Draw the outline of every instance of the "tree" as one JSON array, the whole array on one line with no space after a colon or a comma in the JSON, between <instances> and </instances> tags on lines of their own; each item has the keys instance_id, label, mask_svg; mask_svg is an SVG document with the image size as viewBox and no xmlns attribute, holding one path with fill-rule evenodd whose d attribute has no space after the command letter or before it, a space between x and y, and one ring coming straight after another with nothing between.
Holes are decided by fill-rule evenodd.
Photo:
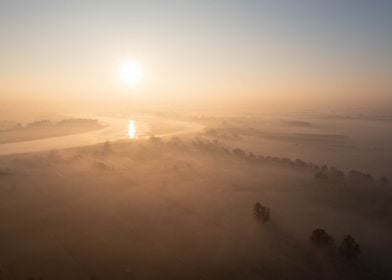
<instances>
[{"instance_id":1,"label":"tree","mask_svg":"<svg viewBox=\"0 0 392 280\"><path fill-rule=\"evenodd\" d=\"M237 148L233 149L233 154L239 157L243 157L242 158L246 157L246 153L241 149L240 148Z\"/></svg>"},{"instance_id":2,"label":"tree","mask_svg":"<svg viewBox=\"0 0 392 280\"><path fill-rule=\"evenodd\" d=\"M310 239L313 245L314 245L321 248L324 247L329 247L333 245L334 243L334 241L331 235L328 234L325 230L318 228L316 228L312 233Z\"/></svg>"},{"instance_id":3,"label":"tree","mask_svg":"<svg viewBox=\"0 0 392 280\"><path fill-rule=\"evenodd\" d=\"M355 170L350 170L348 173L349 177L354 178L360 178L362 175L363 174L359 171Z\"/></svg>"},{"instance_id":4,"label":"tree","mask_svg":"<svg viewBox=\"0 0 392 280\"><path fill-rule=\"evenodd\" d=\"M345 177L344 176L344 172L340 170L335 167L330 167L329 170L329 175L333 178L337 179Z\"/></svg>"},{"instance_id":5,"label":"tree","mask_svg":"<svg viewBox=\"0 0 392 280\"><path fill-rule=\"evenodd\" d=\"M360 247L359 245L351 235L346 235L343 240L340 246L339 247L339 251L341 254L343 256L350 260L351 259L358 257L358 256L361 252Z\"/></svg>"},{"instance_id":6,"label":"tree","mask_svg":"<svg viewBox=\"0 0 392 280\"><path fill-rule=\"evenodd\" d=\"M264 223L269 221L270 219L270 210L269 208L262 205L261 203L257 202L256 202L254 206L254 214L257 220L260 221L264 222Z\"/></svg>"},{"instance_id":7,"label":"tree","mask_svg":"<svg viewBox=\"0 0 392 280\"><path fill-rule=\"evenodd\" d=\"M317 179L328 179L328 175L325 173L321 171L318 171L314 173L314 177Z\"/></svg>"}]
</instances>

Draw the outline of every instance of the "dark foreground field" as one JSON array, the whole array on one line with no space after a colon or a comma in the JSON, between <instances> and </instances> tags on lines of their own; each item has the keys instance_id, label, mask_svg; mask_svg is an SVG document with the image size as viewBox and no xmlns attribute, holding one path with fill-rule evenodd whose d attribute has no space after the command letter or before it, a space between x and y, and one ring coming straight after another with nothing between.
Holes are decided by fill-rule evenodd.
<instances>
[{"instance_id":1,"label":"dark foreground field","mask_svg":"<svg viewBox=\"0 0 392 280\"><path fill-rule=\"evenodd\" d=\"M99 145L85 148L26 155L0 157L0 259L1 279L104 279L390 279L392 272L388 264L391 257L392 209L392 187L384 180L359 173L342 174L335 169L302 161L254 155L239 149L227 148L216 142L173 139L165 142L154 138L146 141ZM351 234L360 246L361 252L357 258L348 259L339 253L338 248L346 234ZM324 247L315 246L310 240L311 232L317 228L323 229L334 237L334 244ZM271 209L270 221L262 222L255 217L253 208L256 201Z\"/></svg>"}]
</instances>

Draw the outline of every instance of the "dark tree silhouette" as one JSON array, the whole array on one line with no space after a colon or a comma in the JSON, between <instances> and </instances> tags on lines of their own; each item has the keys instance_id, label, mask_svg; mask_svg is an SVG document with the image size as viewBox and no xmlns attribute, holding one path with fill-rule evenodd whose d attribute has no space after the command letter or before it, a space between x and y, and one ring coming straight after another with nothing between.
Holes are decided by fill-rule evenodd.
<instances>
[{"instance_id":1,"label":"dark tree silhouette","mask_svg":"<svg viewBox=\"0 0 392 280\"><path fill-rule=\"evenodd\" d=\"M364 179L370 182L374 180L372 175L368 174L364 174L362 175L363 179Z\"/></svg>"},{"instance_id":2,"label":"dark tree silhouette","mask_svg":"<svg viewBox=\"0 0 392 280\"><path fill-rule=\"evenodd\" d=\"M340 170L335 167L330 167L329 169L329 173L330 177L337 179L342 178L344 178L344 172Z\"/></svg>"},{"instance_id":3,"label":"dark tree silhouette","mask_svg":"<svg viewBox=\"0 0 392 280\"><path fill-rule=\"evenodd\" d=\"M232 150L234 151L232 151L234 155L239 156L237 157L242 157L242 158L246 157L246 154L242 149L236 148L234 149Z\"/></svg>"},{"instance_id":4,"label":"dark tree silhouette","mask_svg":"<svg viewBox=\"0 0 392 280\"><path fill-rule=\"evenodd\" d=\"M357 178L361 177L362 173L356 170L350 170L348 173L348 175L352 178Z\"/></svg>"},{"instance_id":5,"label":"dark tree silhouette","mask_svg":"<svg viewBox=\"0 0 392 280\"><path fill-rule=\"evenodd\" d=\"M331 235L328 234L325 230L318 228L314 230L313 231L310 238L310 239L313 245L314 245L317 247L329 247L333 245L334 243L334 241Z\"/></svg>"},{"instance_id":6,"label":"dark tree silhouette","mask_svg":"<svg viewBox=\"0 0 392 280\"><path fill-rule=\"evenodd\" d=\"M257 160L255 159L257 159L255 154L251 152L248 154L248 160L253 162Z\"/></svg>"},{"instance_id":7,"label":"dark tree silhouette","mask_svg":"<svg viewBox=\"0 0 392 280\"><path fill-rule=\"evenodd\" d=\"M269 221L270 219L270 210L269 208L262 205L261 203L257 202L256 202L254 206L254 214L257 220L260 221L264 222L264 223Z\"/></svg>"},{"instance_id":8,"label":"dark tree silhouette","mask_svg":"<svg viewBox=\"0 0 392 280\"><path fill-rule=\"evenodd\" d=\"M321 171L318 171L314 173L314 177L317 179L328 179L328 175L325 173Z\"/></svg>"},{"instance_id":9,"label":"dark tree silhouette","mask_svg":"<svg viewBox=\"0 0 392 280\"><path fill-rule=\"evenodd\" d=\"M358 256L361 252L360 247L358 243L356 243L355 239L350 235L346 235L343 240L340 246L339 247L339 252L340 252L342 256L346 257L348 259L352 259L358 257Z\"/></svg>"}]
</instances>

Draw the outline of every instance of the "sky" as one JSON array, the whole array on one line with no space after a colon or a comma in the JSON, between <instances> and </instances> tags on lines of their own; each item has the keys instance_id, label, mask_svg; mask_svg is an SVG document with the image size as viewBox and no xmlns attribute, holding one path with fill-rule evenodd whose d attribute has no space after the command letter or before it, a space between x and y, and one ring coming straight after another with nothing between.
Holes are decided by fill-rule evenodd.
<instances>
[{"instance_id":1,"label":"sky","mask_svg":"<svg viewBox=\"0 0 392 280\"><path fill-rule=\"evenodd\" d=\"M385 102L391 100L392 90L392 0L365 0L275 0L153 1L112 0L108 1L14 0L0 0L0 100L119 101L249 101L288 100L292 102L318 101L329 102ZM136 61L143 70L143 81L134 87L125 86L120 79L119 69L128 61Z\"/></svg>"}]
</instances>

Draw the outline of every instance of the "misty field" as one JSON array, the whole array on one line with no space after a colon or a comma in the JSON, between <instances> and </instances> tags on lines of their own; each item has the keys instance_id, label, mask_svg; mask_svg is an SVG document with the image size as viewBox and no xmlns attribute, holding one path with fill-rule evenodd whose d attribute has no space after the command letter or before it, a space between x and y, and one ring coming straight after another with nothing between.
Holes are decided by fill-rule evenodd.
<instances>
[{"instance_id":1,"label":"misty field","mask_svg":"<svg viewBox=\"0 0 392 280\"><path fill-rule=\"evenodd\" d=\"M387 179L356 171L348 172L317 162L251 153L242 147L234 147L211 136L207 131L207 136L203 134L197 137L162 139L154 137L148 140L98 144L88 147L21 155L9 155L0 158L0 251L1 276L5 279L103 279L294 279L333 279L387 279L392 273L389 266L392 226L392 191ZM350 258L340 252L341 243L346 235L351 235L360 246L360 255ZM312 232L319 227L333 238L331 245L323 246L311 239ZM270 210L268 219L260 220L254 211L256 202Z\"/></svg>"},{"instance_id":2,"label":"misty field","mask_svg":"<svg viewBox=\"0 0 392 280\"><path fill-rule=\"evenodd\" d=\"M157 1L119 0L0 0L0 280L330 280L391 280L392 276L392 1L218 0Z\"/></svg>"}]
</instances>

